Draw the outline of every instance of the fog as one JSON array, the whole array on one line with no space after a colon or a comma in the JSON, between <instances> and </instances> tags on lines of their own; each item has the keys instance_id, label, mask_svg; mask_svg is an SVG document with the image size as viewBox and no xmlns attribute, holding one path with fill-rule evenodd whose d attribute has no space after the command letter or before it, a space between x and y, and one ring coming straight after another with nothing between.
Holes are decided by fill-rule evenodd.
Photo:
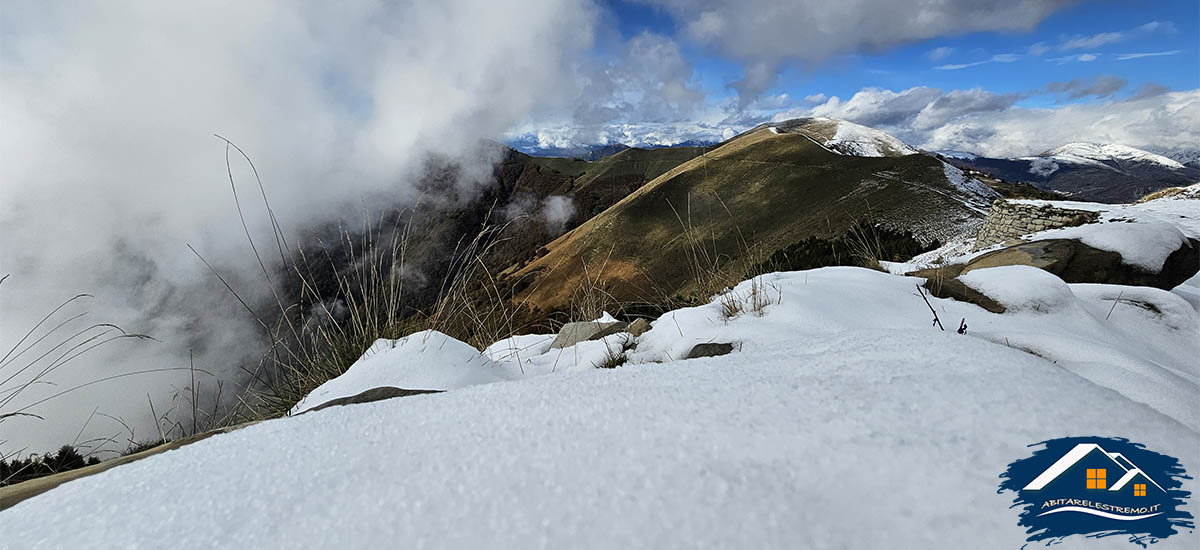
<instances>
[{"instance_id":1,"label":"fog","mask_svg":"<svg viewBox=\"0 0 1200 550\"><path fill-rule=\"evenodd\" d=\"M72 361L24 391L0 412L10 412L60 391L114 374L164 368L195 367L229 380L260 351L250 317L186 245L191 244L249 300L268 289L243 233L226 168L225 135L252 156L281 226L292 232L337 217L412 198L411 177L428 151L467 160L463 186L489 173L492 158L470 156L478 139L498 135L538 104L553 101L554 91L571 85L569 61L592 42L593 7L583 1L528 1L518 11L487 0L448 2L223 2L183 9L176 3L7 3L0 23L0 147L5 153L0 169L0 275L12 274L0 287L0 342L6 352L53 307L80 292L95 295L72 303L55 320L89 312L68 328L108 321L158 341L117 341ZM111 436L124 430L120 423L96 412L123 419L144 439L154 434L150 401L162 415L176 390L190 383L186 370L121 378L81 389L27 410L44 418L10 417L0 425L0 453L48 450L69 441ZM252 171L234 150L230 165L251 234L269 244L272 233ZM0 372L1 381L54 341L50 339ZM0 386L9 391L36 373L32 369Z\"/></svg>"}]
</instances>

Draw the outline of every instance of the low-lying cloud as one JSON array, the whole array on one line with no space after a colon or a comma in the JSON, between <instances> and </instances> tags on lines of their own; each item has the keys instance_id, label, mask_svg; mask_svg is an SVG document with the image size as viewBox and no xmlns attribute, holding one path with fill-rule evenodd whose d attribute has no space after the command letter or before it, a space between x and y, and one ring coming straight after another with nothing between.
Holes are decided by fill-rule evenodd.
<instances>
[{"instance_id":1,"label":"low-lying cloud","mask_svg":"<svg viewBox=\"0 0 1200 550\"><path fill-rule=\"evenodd\" d=\"M293 231L340 216L355 218L366 206L401 203L412 196L411 175L429 151L468 160L463 186L490 170L491 157L472 158L478 138L498 135L572 83L572 63L591 42L596 9L587 0L531 0L518 9L485 0L442 3L312 2L271 1L206 3L188 10L166 2L69 2L8 4L1 19L0 146L6 157L0 165L0 273L12 273L0 290L4 349L60 301L79 292L95 293L90 317L156 336L161 342L122 346L77 360L50 376L55 385L32 386L13 407L86 381L140 369L188 366L189 349L197 367L229 377L243 364L253 326L237 304L188 249L189 242L245 294L267 288L242 234L226 173L224 143L211 135L220 132L252 155L282 226ZM0 451L42 451L73 438L94 410L123 418L149 437L147 395L164 409L172 386L184 386L179 376L126 377L32 409L49 420L22 418L5 420ZM233 172L245 206L261 203L253 174L234 152ZM247 210L250 233L269 241L272 228L259 208ZM111 421L92 419L83 439L121 430ZM668 101L689 101L687 89L662 91Z\"/></svg>"}]
</instances>

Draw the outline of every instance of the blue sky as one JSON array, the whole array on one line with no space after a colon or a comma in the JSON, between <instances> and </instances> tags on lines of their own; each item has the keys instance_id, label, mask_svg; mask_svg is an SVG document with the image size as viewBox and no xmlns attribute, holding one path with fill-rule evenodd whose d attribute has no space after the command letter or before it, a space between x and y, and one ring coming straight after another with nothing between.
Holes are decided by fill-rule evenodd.
<instances>
[{"instance_id":1,"label":"blue sky","mask_svg":"<svg viewBox=\"0 0 1200 550\"><path fill-rule=\"evenodd\" d=\"M835 3L811 0L604 0L600 5L594 46L586 53L577 77L586 83L575 107L535 116L512 132L510 142L543 146L614 142L636 145L665 145L684 140L718 140L751 125L774 119L813 115L843 118L889 131L919 147L965 149L994 154L1025 154L1071 141L1117 142L1164 151L1190 147L1194 133L1152 124L1174 112L1195 113L1200 87L1200 12L1195 1L1070 0L946 1L936 5L910 0L845 0ZM1035 125L1053 120L1055 132L1042 131ZM1174 117L1179 126L1196 121ZM605 107L606 121L595 106Z\"/></svg>"},{"instance_id":2,"label":"blue sky","mask_svg":"<svg viewBox=\"0 0 1200 550\"><path fill-rule=\"evenodd\" d=\"M1200 10L1194 0L1141 1L1109 0L1077 4L1049 16L1031 32L975 32L926 40L880 52L846 52L813 69L794 62L781 67L779 84L767 90L771 94L786 93L797 99L817 93L847 97L865 86L899 89L921 86L956 89L981 87L998 93L1023 92L1043 88L1050 82L1117 74L1128 81L1127 94L1147 83L1156 83L1178 91L1200 87L1200 51L1197 30L1200 26ZM741 65L704 47L684 42L681 49L694 66L696 79L710 97L719 98L737 94L725 85L741 76ZM618 23L620 36L627 40L645 32L677 37L678 24L660 7L618 0L604 3ZM1069 48L1071 39L1093 37L1106 33L1121 33L1106 43L1089 47L1083 40ZM1039 105L1055 102L1058 98L1041 96L1023 100L1024 104ZM1008 63L988 62L993 55L1014 54L1020 57ZM933 67L987 62L958 70L938 70ZM1174 54L1121 59L1122 54L1169 53ZM1059 59L1093 53L1097 59L1085 61ZM1034 44L1047 48L1041 55L1029 55ZM1136 27L1157 22L1153 29L1138 31ZM1103 36L1092 42L1104 42Z\"/></svg>"}]
</instances>

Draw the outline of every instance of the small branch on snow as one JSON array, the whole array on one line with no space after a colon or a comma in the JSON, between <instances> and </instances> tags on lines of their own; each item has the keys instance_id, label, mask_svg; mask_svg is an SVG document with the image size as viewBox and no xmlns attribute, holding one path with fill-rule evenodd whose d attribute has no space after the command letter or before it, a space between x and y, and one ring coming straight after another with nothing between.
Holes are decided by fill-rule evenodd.
<instances>
[{"instance_id":1,"label":"small branch on snow","mask_svg":"<svg viewBox=\"0 0 1200 550\"><path fill-rule=\"evenodd\" d=\"M933 315L933 324L939 327L943 331L945 330L935 310L932 306L923 290L923 289L920 285L916 285L919 294L922 298Z\"/></svg>"},{"instance_id":2,"label":"small branch on snow","mask_svg":"<svg viewBox=\"0 0 1200 550\"><path fill-rule=\"evenodd\" d=\"M1116 306L1120 301L1123 295L1123 291L1121 291L1116 299L1115 299L1113 304L1105 319L1108 320Z\"/></svg>"}]
</instances>

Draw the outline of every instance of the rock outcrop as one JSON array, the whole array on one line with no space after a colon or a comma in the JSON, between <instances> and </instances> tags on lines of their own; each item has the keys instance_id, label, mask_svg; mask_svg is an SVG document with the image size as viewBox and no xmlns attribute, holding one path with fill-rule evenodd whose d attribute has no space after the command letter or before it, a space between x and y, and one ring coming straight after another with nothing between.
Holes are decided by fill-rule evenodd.
<instances>
[{"instance_id":1,"label":"rock outcrop","mask_svg":"<svg viewBox=\"0 0 1200 550\"><path fill-rule=\"evenodd\" d=\"M1155 273L1125 263L1119 253L1098 249L1073 239L1051 239L1019 244L985 254L973 259L964 266L960 273L966 273L976 269L1008 265L1028 265L1040 268L1056 275L1067 283L1099 283L1155 287L1170 290L1195 275L1200 268L1200 241L1190 239L1168 257L1160 271Z\"/></svg>"},{"instance_id":2,"label":"rock outcrop","mask_svg":"<svg viewBox=\"0 0 1200 550\"><path fill-rule=\"evenodd\" d=\"M629 323L614 321L610 322L590 321L588 322L571 322L564 325L552 343L550 349L559 349L572 346L584 341L595 340L626 331Z\"/></svg>"}]
</instances>

